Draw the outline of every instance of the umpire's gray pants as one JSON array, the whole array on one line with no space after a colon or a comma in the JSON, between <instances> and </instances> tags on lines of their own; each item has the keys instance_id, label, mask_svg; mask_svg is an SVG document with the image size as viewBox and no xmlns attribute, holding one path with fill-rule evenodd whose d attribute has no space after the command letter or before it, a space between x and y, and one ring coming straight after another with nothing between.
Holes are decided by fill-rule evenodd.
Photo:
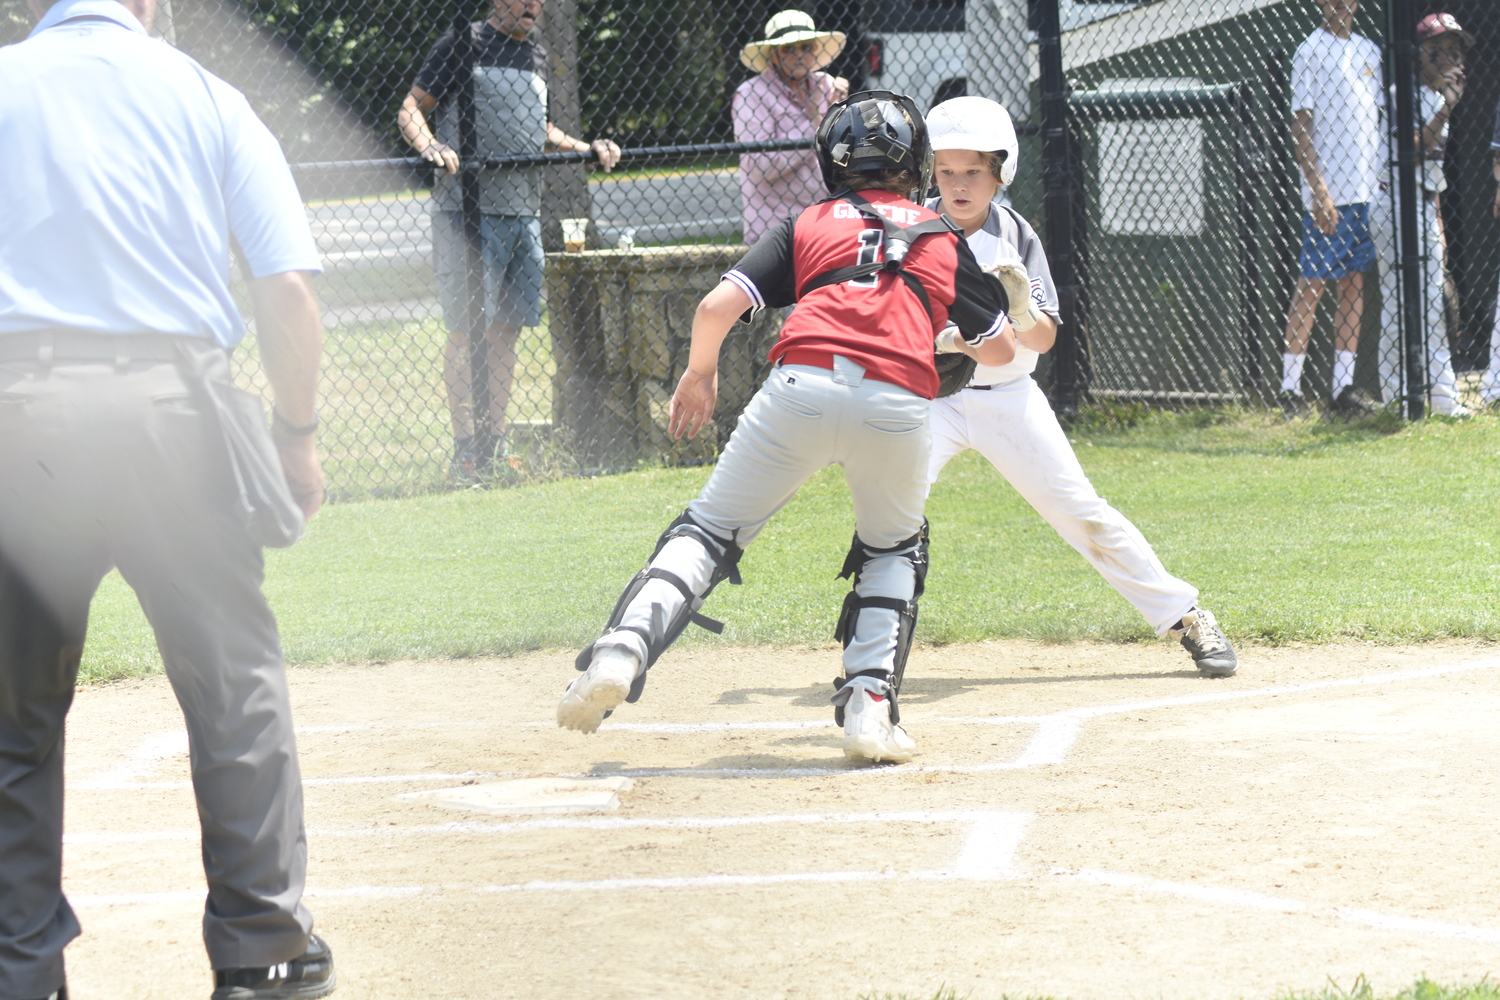
<instances>
[{"instance_id":1,"label":"umpire's gray pants","mask_svg":"<svg viewBox=\"0 0 1500 1000\"><path fill-rule=\"evenodd\" d=\"M930 401L896 385L864 378L862 368L838 356L836 370L795 364L776 367L746 408L700 496L688 504L694 520L714 534L745 548L814 473L835 462L842 467L853 503L857 533L868 548L892 549L921 530L926 489L924 479L931 445L927 414ZM871 608L861 611L855 636L844 651L844 673L892 669L899 619L895 611ZM912 599L916 574L906 550L876 556L864 565L856 591L861 595ZM667 544L650 565L674 573L699 595L705 590L715 563L699 543L683 537ZM649 580L630 603L620 624L651 630L654 603L668 622L679 612L685 599L679 590L664 580ZM626 646L645 659L645 643L634 631L616 631L600 643Z\"/></svg>"},{"instance_id":2,"label":"umpire's gray pants","mask_svg":"<svg viewBox=\"0 0 1500 1000\"><path fill-rule=\"evenodd\" d=\"M232 512L227 459L213 419L202 411L175 364L161 361L101 362L57 359L51 364L0 359L0 997L46 997L63 982L62 950L80 929L60 886L63 797L63 733L84 641L89 605L101 578L115 566L134 589L156 636L166 671L185 716L208 888L203 936L214 968L266 966L296 958L304 951L313 920L300 901L307 867L300 778L276 623L261 591L263 556Z\"/></svg>"}]
</instances>

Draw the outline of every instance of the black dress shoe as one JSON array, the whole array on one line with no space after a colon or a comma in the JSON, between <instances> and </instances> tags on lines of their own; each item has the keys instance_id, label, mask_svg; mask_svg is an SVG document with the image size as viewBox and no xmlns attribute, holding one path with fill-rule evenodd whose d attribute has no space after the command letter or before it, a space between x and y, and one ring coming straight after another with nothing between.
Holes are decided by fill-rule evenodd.
<instances>
[{"instance_id":1,"label":"black dress shoe","mask_svg":"<svg viewBox=\"0 0 1500 1000\"><path fill-rule=\"evenodd\" d=\"M215 970L215 987L210 1000L312 1000L331 994L337 986L331 951L325 942L315 934L310 937L307 949L300 958L273 966Z\"/></svg>"}]
</instances>

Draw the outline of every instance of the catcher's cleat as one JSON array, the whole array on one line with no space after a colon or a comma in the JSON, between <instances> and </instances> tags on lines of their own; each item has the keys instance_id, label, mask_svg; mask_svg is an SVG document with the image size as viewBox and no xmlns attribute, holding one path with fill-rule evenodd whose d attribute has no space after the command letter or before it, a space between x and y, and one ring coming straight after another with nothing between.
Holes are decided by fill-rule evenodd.
<instances>
[{"instance_id":1,"label":"catcher's cleat","mask_svg":"<svg viewBox=\"0 0 1500 1000\"><path fill-rule=\"evenodd\" d=\"M844 699L841 705L844 723L843 749L847 759L856 760L903 762L910 760L915 750L915 743L902 727L892 722L890 716L891 703L888 688L883 681L861 683L866 678L859 678L840 689L834 699ZM882 691L872 691L872 686L886 689Z\"/></svg>"},{"instance_id":2,"label":"catcher's cleat","mask_svg":"<svg viewBox=\"0 0 1500 1000\"><path fill-rule=\"evenodd\" d=\"M1344 387L1333 400L1332 408L1334 415L1348 419L1370 416L1378 412L1381 407L1365 390L1350 385Z\"/></svg>"},{"instance_id":3,"label":"catcher's cleat","mask_svg":"<svg viewBox=\"0 0 1500 1000\"><path fill-rule=\"evenodd\" d=\"M258 967L215 970L215 986L210 1000L311 1000L332 994L337 984L331 948L315 933L310 938L306 951L300 958L268 967Z\"/></svg>"},{"instance_id":4,"label":"catcher's cleat","mask_svg":"<svg viewBox=\"0 0 1500 1000\"><path fill-rule=\"evenodd\" d=\"M597 646L587 671L570 683L557 709L558 726L586 733L597 732L605 715L626 699L639 672L640 663L633 652L616 645Z\"/></svg>"},{"instance_id":5,"label":"catcher's cleat","mask_svg":"<svg viewBox=\"0 0 1500 1000\"><path fill-rule=\"evenodd\" d=\"M1182 646L1190 653L1201 675L1211 677L1225 677L1234 674L1237 669L1237 654L1211 612L1195 608L1186 614L1179 624L1169 629L1169 634L1180 640Z\"/></svg>"}]
</instances>

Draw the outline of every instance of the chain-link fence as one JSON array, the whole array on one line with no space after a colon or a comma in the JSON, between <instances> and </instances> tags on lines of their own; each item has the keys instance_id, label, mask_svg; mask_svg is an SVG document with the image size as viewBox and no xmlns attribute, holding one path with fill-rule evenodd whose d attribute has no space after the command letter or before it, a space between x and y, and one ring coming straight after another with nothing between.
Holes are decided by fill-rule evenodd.
<instances>
[{"instance_id":1,"label":"chain-link fence","mask_svg":"<svg viewBox=\"0 0 1500 1000\"><path fill-rule=\"evenodd\" d=\"M1356 415L1380 406L1457 415L1493 399L1499 388L1488 368L1498 269L1491 148L1498 88L1493 44L1500 39L1500 9L1489 3L1279 2L1194 3L1163 0L1061 34L1066 129L1056 141L1048 237L1066 255L1074 343L1054 352L1053 399L1068 407L1086 399L1154 403L1277 402L1290 416L1315 412ZM1409 192L1401 197L1404 148Z\"/></svg>"},{"instance_id":2,"label":"chain-link fence","mask_svg":"<svg viewBox=\"0 0 1500 1000\"><path fill-rule=\"evenodd\" d=\"M665 433L667 403L684 364L695 302L768 226L824 193L808 142L822 110L843 92L877 87L911 95L923 110L967 92L1003 102L1022 134L1018 175L1004 194L1046 242L1064 324L1037 374L1060 411L1112 400L1154 405L1280 404L1292 413L1414 401L1441 411L1482 402L1500 266L1491 148L1500 84L1500 8L1485 0L1436 5L1410 0L823 0L788 20L779 3L700 0L496 0L491 4L437 0L160 0L156 31L245 92L292 161L326 265L319 287L327 335L321 442L334 495L390 494L713 459L761 378L782 317L768 309L726 343L716 433L676 442ZM30 23L22 0L0 0L0 26L16 39ZM252 337L237 355L242 380L262 385ZM1445 8L1463 29L1447 27L1417 39L1419 20ZM625 152L612 172L601 169L595 140L610 140ZM1397 166L1402 122L1409 122L1406 203ZM417 155L462 165L453 176Z\"/></svg>"}]
</instances>

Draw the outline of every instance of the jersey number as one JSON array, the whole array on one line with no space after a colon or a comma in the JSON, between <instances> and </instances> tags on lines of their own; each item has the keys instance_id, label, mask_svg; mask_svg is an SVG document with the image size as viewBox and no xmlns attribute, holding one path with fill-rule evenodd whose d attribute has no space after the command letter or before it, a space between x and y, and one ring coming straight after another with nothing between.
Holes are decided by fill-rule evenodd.
<instances>
[{"instance_id":1,"label":"jersey number","mask_svg":"<svg viewBox=\"0 0 1500 1000\"><path fill-rule=\"evenodd\" d=\"M859 248L856 261L857 266L876 262L884 241L885 233L884 228L862 230L858 238ZM846 283L851 287L872 288L878 287L879 273L860 278L853 279Z\"/></svg>"}]
</instances>

